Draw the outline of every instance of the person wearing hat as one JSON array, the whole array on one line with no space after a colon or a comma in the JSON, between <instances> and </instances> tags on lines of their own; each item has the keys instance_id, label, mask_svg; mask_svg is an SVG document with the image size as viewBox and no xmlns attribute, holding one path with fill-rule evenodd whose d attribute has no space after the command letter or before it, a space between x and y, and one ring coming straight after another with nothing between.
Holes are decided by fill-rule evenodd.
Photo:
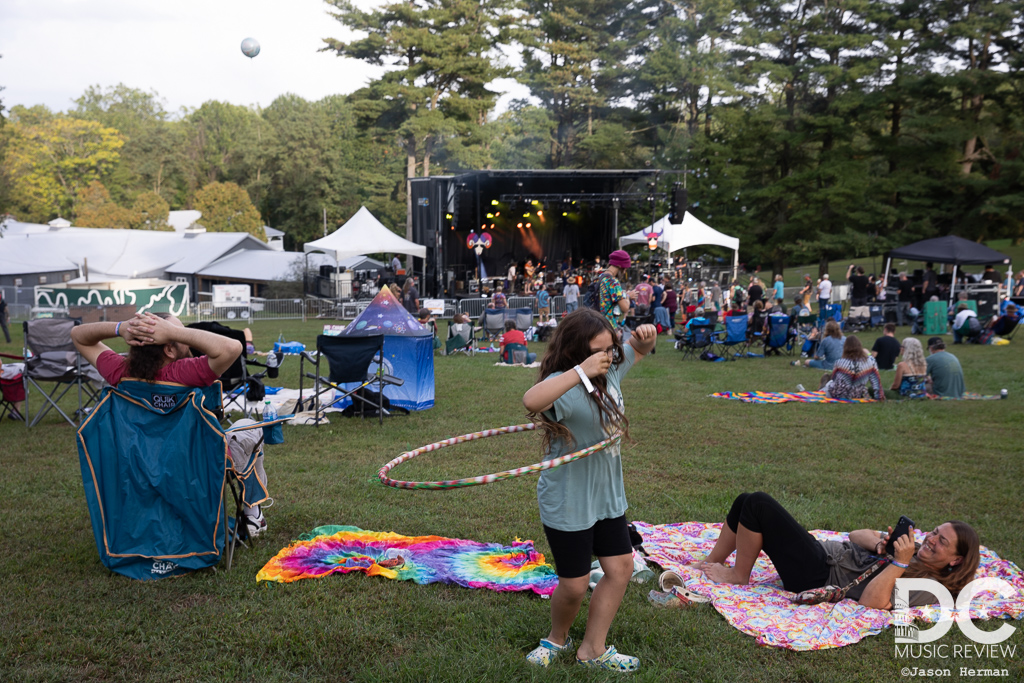
<instances>
[{"instance_id":1,"label":"person wearing hat","mask_svg":"<svg viewBox=\"0 0 1024 683\"><path fill-rule=\"evenodd\" d=\"M609 256L609 266L598 275L598 309L609 321L616 330L623 328L631 303L624 293L619 280L620 274L624 273L631 265L631 260L629 254L623 250L615 250Z\"/></svg>"},{"instance_id":2,"label":"person wearing hat","mask_svg":"<svg viewBox=\"0 0 1024 683\"><path fill-rule=\"evenodd\" d=\"M933 337L928 340L929 356L926 360L929 389L929 393L944 397L959 398L964 394L964 380L962 368L958 359L946 350L944 340L939 337Z\"/></svg>"}]
</instances>

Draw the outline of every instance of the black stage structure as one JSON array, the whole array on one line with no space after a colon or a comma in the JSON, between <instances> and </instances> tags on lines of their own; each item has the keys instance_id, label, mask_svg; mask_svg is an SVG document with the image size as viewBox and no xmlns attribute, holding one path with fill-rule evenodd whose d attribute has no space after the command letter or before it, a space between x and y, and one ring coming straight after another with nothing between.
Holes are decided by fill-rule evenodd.
<instances>
[{"instance_id":1,"label":"black stage structure","mask_svg":"<svg viewBox=\"0 0 1024 683\"><path fill-rule=\"evenodd\" d=\"M479 280L479 265L486 269L487 281L504 278L510 263L523 264L528 258L556 273L563 259L592 262L618 248L620 209L630 209L655 218L655 204L667 196L657 178L672 171L638 170L484 170L455 175L411 179L412 211L412 241L427 247L426 259L415 258L414 271L421 276L421 290L434 296L456 297L473 295L471 283ZM471 235L479 237L484 233L490 236L490 246L482 249L479 261L474 249L466 244Z\"/></svg>"}]
</instances>

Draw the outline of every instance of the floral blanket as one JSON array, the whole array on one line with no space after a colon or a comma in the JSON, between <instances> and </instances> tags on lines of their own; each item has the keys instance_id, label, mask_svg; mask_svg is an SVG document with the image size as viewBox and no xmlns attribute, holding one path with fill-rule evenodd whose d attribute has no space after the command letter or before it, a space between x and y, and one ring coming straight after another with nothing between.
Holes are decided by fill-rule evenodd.
<instances>
[{"instance_id":1,"label":"floral blanket","mask_svg":"<svg viewBox=\"0 0 1024 683\"><path fill-rule=\"evenodd\" d=\"M686 566L706 557L715 545L721 524L694 522L660 525L634 522L649 558L666 569L679 573L688 589L712 598L714 607L732 626L755 638L760 645L803 651L840 647L854 643L894 625L893 612L864 607L852 600L808 606L794 604L789 600L793 594L782 589L779 577L767 556L761 552L751 575L751 585L741 586L712 583L699 570ZM1024 574L1019 567L983 546L977 576L1002 578L1019 589L1016 598L1002 598L993 593L980 593L971 604L971 616L975 619L1024 619ZM907 613L910 618L929 623L938 622L940 614L938 605L911 608ZM814 529L811 534L820 540L846 540L846 533ZM915 530L920 541L925 534Z\"/></svg>"}]
</instances>

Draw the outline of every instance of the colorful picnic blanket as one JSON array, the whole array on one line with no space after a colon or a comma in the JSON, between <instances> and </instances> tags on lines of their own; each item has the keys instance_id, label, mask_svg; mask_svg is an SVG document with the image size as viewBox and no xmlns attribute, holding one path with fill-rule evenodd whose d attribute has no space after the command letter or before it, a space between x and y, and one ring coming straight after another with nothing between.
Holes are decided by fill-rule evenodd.
<instances>
[{"instance_id":1,"label":"colorful picnic blanket","mask_svg":"<svg viewBox=\"0 0 1024 683\"><path fill-rule=\"evenodd\" d=\"M650 560L681 575L688 589L712 598L714 607L732 626L755 638L762 645L801 651L826 649L849 645L894 625L893 612L864 607L852 600L814 605L795 605L790 600L793 594L782 589L780 579L768 557L762 551L751 574L751 585L743 586L712 583L697 569L687 566L706 557L714 547L721 525L697 522L660 525L634 522ZM1006 580L1021 592L1016 599L1004 599L992 593L981 593L972 601L971 616L976 619L1024 619L1024 571L983 546L977 577L994 577ZM910 618L930 623L937 622L940 616L939 605L909 608L907 614ZM814 529L811 534L820 540L846 540L846 533ZM915 530L920 541L925 533Z\"/></svg>"},{"instance_id":2,"label":"colorful picnic blanket","mask_svg":"<svg viewBox=\"0 0 1024 683\"><path fill-rule=\"evenodd\" d=\"M865 403L876 402L872 399L864 398L854 399L827 398L823 390L818 391L788 392L763 392L759 391L747 392L719 392L708 395L712 397L736 400L749 403L774 404L792 402L817 403ZM982 395L967 391L961 398L929 396L932 400L997 400L1002 398L998 395Z\"/></svg>"},{"instance_id":3,"label":"colorful picnic blanket","mask_svg":"<svg viewBox=\"0 0 1024 683\"><path fill-rule=\"evenodd\" d=\"M828 398L823 391L783 392L768 392L754 391L752 392L719 392L710 394L711 397L722 398L752 403L778 403L793 402L816 403L865 403L874 402L873 399L862 398L856 399Z\"/></svg>"},{"instance_id":4,"label":"colorful picnic blanket","mask_svg":"<svg viewBox=\"0 0 1024 683\"><path fill-rule=\"evenodd\" d=\"M362 572L367 575L400 580L411 580L421 584L441 582L472 588L484 588L497 591L530 591L547 596L554 592L558 579L553 567L545 562L544 555L536 551L532 541L516 541L510 546L434 536L410 537L391 532L366 531L352 526L321 526L283 549L259 571L257 581L291 582L306 578L319 578L334 573Z\"/></svg>"}]
</instances>

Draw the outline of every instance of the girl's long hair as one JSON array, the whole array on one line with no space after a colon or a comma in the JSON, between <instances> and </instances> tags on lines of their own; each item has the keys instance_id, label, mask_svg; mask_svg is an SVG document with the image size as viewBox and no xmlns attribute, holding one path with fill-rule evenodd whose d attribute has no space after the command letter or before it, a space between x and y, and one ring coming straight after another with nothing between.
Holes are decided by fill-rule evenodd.
<instances>
[{"instance_id":1,"label":"girl's long hair","mask_svg":"<svg viewBox=\"0 0 1024 683\"><path fill-rule=\"evenodd\" d=\"M573 372L573 368L591 356L590 341L604 331L610 334L614 348L613 365L618 366L625 357L622 344L606 317L593 309L581 308L565 316L556 328L541 363L538 382L542 381L555 372ZM588 396L597 409L604 432L610 434L619 432L628 440L628 420L607 391L607 379L604 374L590 379L596 391ZM553 440L561 438L572 448L575 444L574 436L566 426L549 418L541 412L528 414L530 418L539 425L543 433L542 449L545 453L549 452Z\"/></svg>"},{"instance_id":2,"label":"girl's long hair","mask_svg":"<svg viewBox=\"0 0 1024 683\"><path fill-rule=\"evenodd\" d=\"M854 361L861 361L865 360L864 348L861 342L856 336L852 334L845 339L843 350L842 357Z\"/></svg>"},{"instance_id":3,"label":"girl's long hair","mask_svg":"<svg viewBox=\"0 0 1024 683\"><path fill-rule=\"evenodd\" d=\"M909 337L903 340L903 361L913 371L911 374L919 375L927 373L927 366L921 343L915 338Z\"/></svg>"},{"instance_id":4,"label":"girl's long hair","mask_svg":"<svg viewBox=\"0 0 1024 683\"><path fill-rule=\"evenodd\" d=\"M164 349L166 345L146 345L142 346L129 346L127 357L127 366L125 376L150 382L155 381L157 373L163 366L165 361ZM168 319L172 317L169 313L158 313L153 314L163 319Z\"/></svg>"},{"instance_id":5,"label":"girl's long hair","mask_svg":"<svg viewBox=\"0 0 1024 683\"><path fill-rule=\"evenodd\" d=\"M953 528L957 536L956 553L964 559L956 566L948 566L940 570L936 570L921 563L916 556L911 560L909 568L903 573L906 578L927 578L937 581L947 588L954 599L965 586L973 580L980 562L980 540L976 531L967 523L957 520L947 521Z\"/></svg>"}]
</instances>

